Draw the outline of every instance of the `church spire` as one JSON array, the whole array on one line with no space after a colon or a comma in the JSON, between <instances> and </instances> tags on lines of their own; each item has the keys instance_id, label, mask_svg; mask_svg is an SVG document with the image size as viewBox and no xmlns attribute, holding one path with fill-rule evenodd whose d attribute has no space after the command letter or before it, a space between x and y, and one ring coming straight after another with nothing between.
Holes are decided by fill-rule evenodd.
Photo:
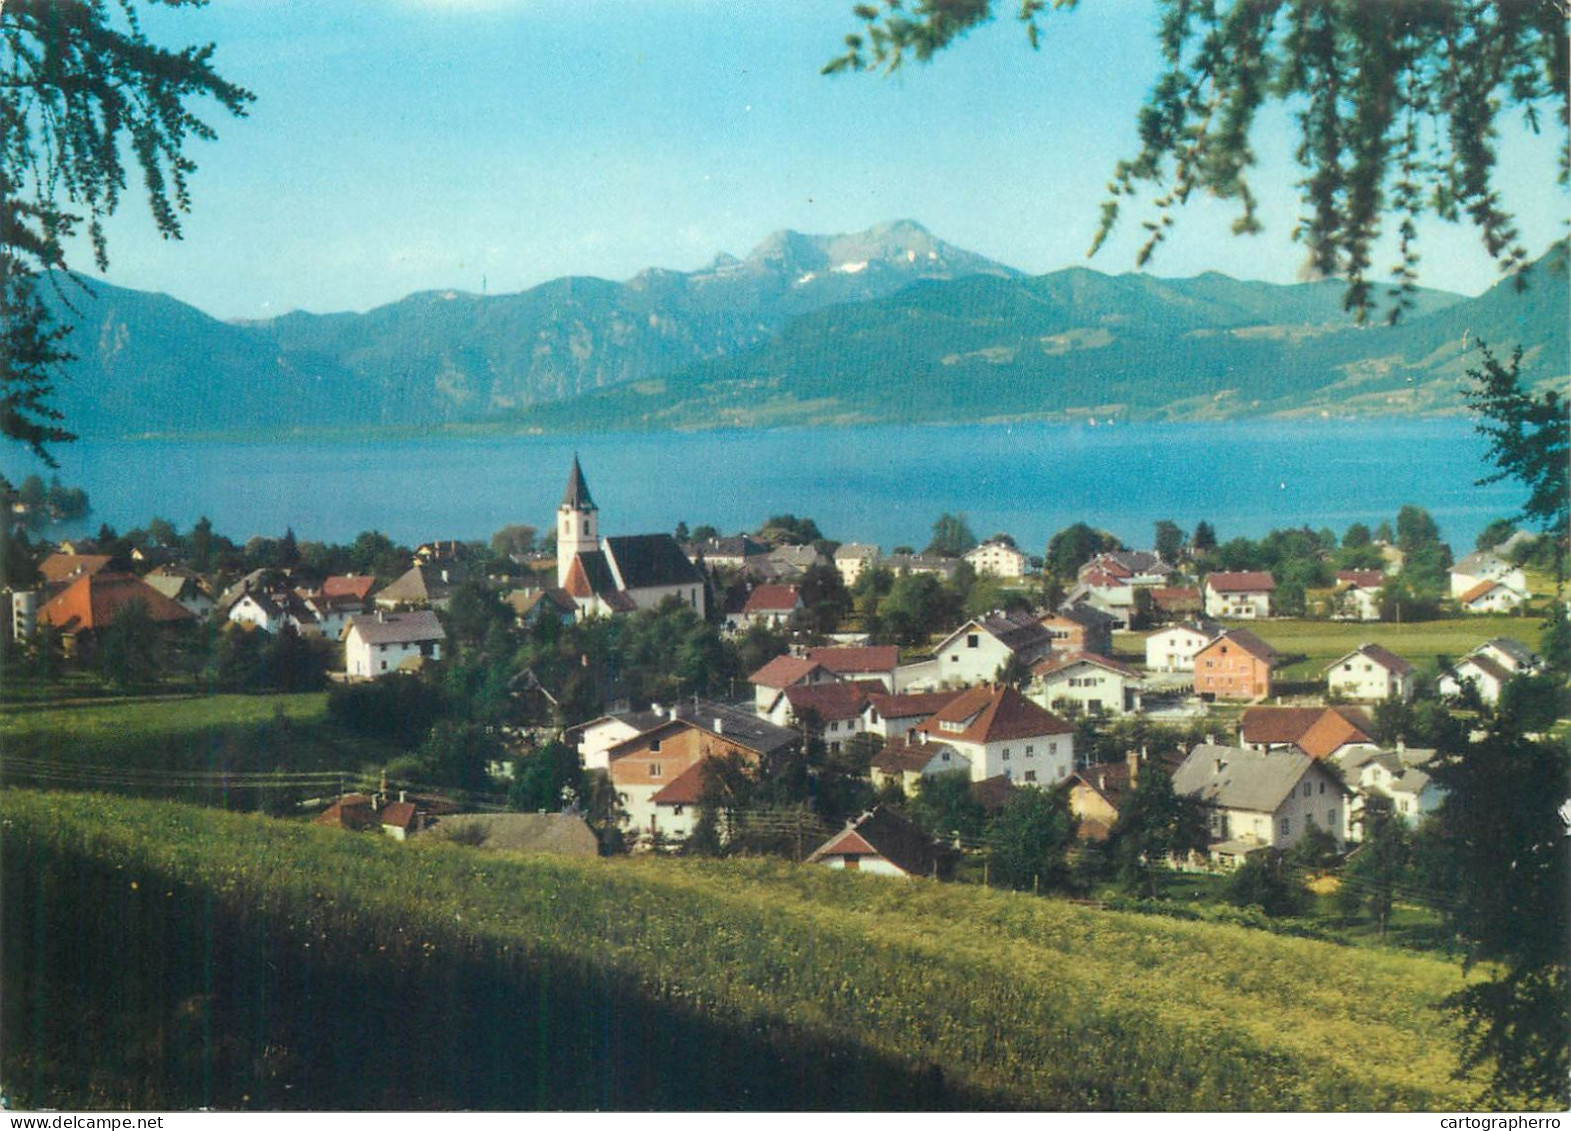
<instances>
[{"instance_id":1,"label":"church spire","mask_svg":"<svg viewBox=\"0 0 1571 1131\"><path fill-rule=\"evenodd\" d=\"M591 498L576 452L575 452L570 476L560 507L578 511L589 511L598 509Z\"/></svg>"}]
</instances>

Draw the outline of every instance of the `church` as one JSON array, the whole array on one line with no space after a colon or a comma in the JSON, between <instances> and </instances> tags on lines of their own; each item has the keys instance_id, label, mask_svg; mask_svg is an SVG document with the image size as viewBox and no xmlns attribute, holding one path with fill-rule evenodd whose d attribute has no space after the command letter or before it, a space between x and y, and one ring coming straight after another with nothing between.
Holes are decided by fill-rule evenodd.
<instances>
[{"instance_id":1,"label":"church","mask_svg":"<svg viewBox=\"0 0 1571 1131\"><path fill-rule=\"evenodd\" d=\"M598 527L598 509L592 499L576 454L557 517L557 584L574 599L582 617L652 609L669 597L676 597L704 617L707 606L707 585L703 573L689 561L672 534L655 534L600 538Z\"/></svg>"}]
</instances>

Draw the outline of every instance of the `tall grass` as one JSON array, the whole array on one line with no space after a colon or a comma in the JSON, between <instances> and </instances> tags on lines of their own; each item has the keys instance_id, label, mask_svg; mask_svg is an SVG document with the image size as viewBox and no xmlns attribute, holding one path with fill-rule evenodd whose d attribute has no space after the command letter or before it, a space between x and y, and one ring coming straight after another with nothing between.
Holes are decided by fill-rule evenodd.
<instances>
[{"instance_id":1,"label":"tall grass","mask_svg":"<svg viewBox=\"0 0 1571 1131\"><path fill-rule=\"evenodd\" d=\"M1432 958L1333 946L1221 926L1115 913L978 888L902 882L766 861L594 860L486 856L452 844L405 843L166 803L7 791L0 804L6 906L0 1079L30 1103L339 1107L780 1108L979 1107L1096 1110L1386 1110L1467 1107L1478 1087L1451 1079L1452 1037L1431 1005L1462 982L1460 969ZM75 1020L85 1015L110 1026L100 1041ZM122 1052L114 1038L142 1034Z\"/></svg>"}]
</instances>

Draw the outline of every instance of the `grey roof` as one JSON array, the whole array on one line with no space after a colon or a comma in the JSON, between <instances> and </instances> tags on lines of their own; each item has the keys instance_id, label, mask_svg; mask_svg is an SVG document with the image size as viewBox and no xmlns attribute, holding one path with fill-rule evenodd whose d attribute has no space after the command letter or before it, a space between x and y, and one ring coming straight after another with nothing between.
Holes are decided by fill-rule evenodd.
<instances>
[{"instance_id":1,"label":"grey roof","mask_svg":"<svg viewBox=\"0 0 1571 1131\"><path fill-rule=\"evenodd\" d=\"M1494 638L1474 648L1468 655L1476 655L1487 649L1500 652L1510 658L1520 667L1533 667L1539 663L1539 657L1529 647L1513 638L1503 636Z\"/></svg>"},{"instance_id":2,"label":"grey roof","mask_svg":"<svg viewBox=\"0 0 1571 1131\"><path fill-rule=\"evenodd\" d=\"M592 499L576 454L575 454L568 482L560 505L571 509L583 511L592 511L597 509Z\"/></svg>"},{"instance_id":3,"label":"grey roof","mask_svg":"<svg viewBox=\"0 0 1571 1131\"><path fill-rule=\"evenodd\" d=\"M1314 764L1313 759L1297 750L1262 752L1233 747L1198 744L1173 775L1173 788L1176 793L1198 797L1203 802L1217 807L1267 813L1274 813Z\"/></svg>"},{"instance_id":4,"label":"grey roof","mask_svg":"<svg viewBox=\"0 0 1571 1131\"><path fill-rule=\"evenodd\" d=\"M419 603L446 600L456 582L459 571L432 564L416 564L375 595L376 602L389 605L401 603Z\"/></svg>"},{"instance_id":5,"label":"grey roof","mask_svg":"<svg viewBox=\"0 0 1571 1131\"><path fill-rule=\"evenodd\" d=\"M1363 655L1392 673L1400 676L1412 673L1415 669L1412 664L1379 644L1365 643L1353 651L1346 654L1334 661L1324 670L1327 674L1341 664L1356 656Z\"/></svg>"},{"instance_id":6,"label":"grey roof","mask_svg":"<svg viewBox=\"0 0 1571 1131\"><path fill-rule=\"evenodd\" d=\"M446 640L446 634L435 613L430 610L418 610L410 612L350 616L344 634L355 630L363 641L371 644L392 643L414 643Z\"/></svg>"},{"instance_id":7,"label":"grey roof","mask_svg":"<svg viewBox=\"0 0 1571 1131\"><path fill-rule=\"evenodd\" d=\"M680 546L671 534L651 534L604 538L605 552L613 562L615 570L627 590L677 585L704 584L703 576L683 552Z\"/></svg>"},{"instance_id":8,"label":"grey roof","mask_svg":"<svg viewBox=\"0 0 1571 1131\"><path fill-rule=\"evenodd\" d=\"M638 742L646 736L667 726L689 725L711 733L765 755L785 748L800 740L800 733L795 729L779 726L761 718L752 711L706 700L675 703L661 714L640 712L614 716L638 728L638 734L612 747L610 752L613 757L624 747ZM655 720L652 726L643 726L652 716Z\"/></svg>"},{"instance_id":9,"label":"grey roof","mask_svg":"<svg viewBox=\"0 0 1571 1131\"><path fill-rule=\"evenodd\" d=\"M1479 550L1467 555L1455 563L1451 572L1472 576L1477 576L1484 572L1507 572L1512 568L1509 563L1490 550Z\"/></svg>"},{"instance_id":10,"label":"grey roof","mask_svg":"<svg viewBox=\"0 0 1571 1131\"><path fill-rule=\"evenodd\" d=\"M841 544L836 550L834 556L836 560L863 559L873 559L878 557L880 552L878 546L870 544L848 543Z\"/></svg>"}]
</instances>

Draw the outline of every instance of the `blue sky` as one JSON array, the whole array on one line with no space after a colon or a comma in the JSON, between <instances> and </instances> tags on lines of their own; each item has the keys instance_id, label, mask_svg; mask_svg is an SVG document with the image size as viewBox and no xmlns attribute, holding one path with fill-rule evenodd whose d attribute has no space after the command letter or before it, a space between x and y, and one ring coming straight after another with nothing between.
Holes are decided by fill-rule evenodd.
<instances>
[{"instance_id":1,"label":"blue sky","mask_svg":"<svg viewBox=\"0 0 1571 1131\"><path fill-rule=\"evenodd\" d=\"M145 25L158 43L217 42L219 71L258 95L248 119L214 121L221 139L192 146L195 205L181 242L161 241L133 193L110 224L111 283L171 294L222 318L263 318L291 310L365 310L423 289L517 291L568 273L623 279L650 265L691 271L723 251L741 256L773 230L856 231L886 219L915 218L943 239L1036 274L1084 262L1112 165L1134 151L1134 115L1157 70L1149 3L1102 0L1047 17L1042 50L1031 52L1017 23L1005 17L927 66L909 66L896 77L818 74L856 23L847 0L791 0L768 4L705 0L215 0L209 9L153 13ZM1303 250L1288 239L1297 211L1290 134L1280 113L1256 134L1265 235L1231 237L1232 207L1193 201L1150 270L1171 277L1210 271L1286 283L1299 278ZM1503 139L1503 186L1534 254L1565 232L1566 194L1555 185L1555 137ZM1470 294L1484 290L1497 276L1470 228L1434 224L1424 233L1423 283ZM1131 216L1089 266L1110 273L1132 270L1140 216Z\"/></svg>"}]
</instances>

